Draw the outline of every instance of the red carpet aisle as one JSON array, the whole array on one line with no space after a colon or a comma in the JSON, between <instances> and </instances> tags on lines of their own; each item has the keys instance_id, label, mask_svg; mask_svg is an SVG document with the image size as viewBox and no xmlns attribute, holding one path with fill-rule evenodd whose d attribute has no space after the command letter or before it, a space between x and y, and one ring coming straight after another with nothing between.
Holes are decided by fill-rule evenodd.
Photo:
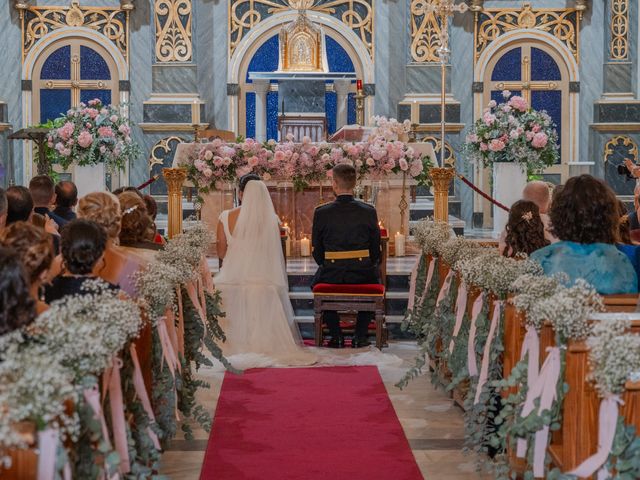
<instances>
[{"instance_id":1,"label":"red carpet aisle","mask_svg":"<svg viewBox=\"0 0 640 480\"><path fill-rule=\"evenodd\" d=\"M201 480L286 480L290 479L329 480L418 480L422 478L376 366L285 369L254 369L240 376L227 373L224 380L201 475Z\"/></svg>"}]
</instances>

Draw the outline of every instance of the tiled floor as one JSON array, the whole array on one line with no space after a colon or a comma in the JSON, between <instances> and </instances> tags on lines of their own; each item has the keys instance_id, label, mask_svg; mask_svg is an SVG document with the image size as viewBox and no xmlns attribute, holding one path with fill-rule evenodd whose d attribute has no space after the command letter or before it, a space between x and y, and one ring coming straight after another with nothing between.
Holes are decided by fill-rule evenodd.
<instances>
[{"instance_id":1,"label":"tiled floor","mask_svg":"<svg viewBox=\"0 0 640 480\"><path fill-rule=\"evenodd\" d=\"M394 386L410 364L416 350L415 342L393 342L385 352L396 355L404 360L401 366L380 365L380 371L397 414L406 434L417 462L425 479L436 480L491 479L489 475L477 474L474 457L462 452L463 442L463 414L441 390L435 390L431 384L427 374L415 380L403 392ZM187 480L198 479L207 444L208 434L194 425L195 440L187 441L177 437L162 456L162 473L173 479ZM223 376L221 370L207 369L201 371L201 377L212 385L209 390L201 392L198 400L214 412Z\"/></svg>"}]
</instances>

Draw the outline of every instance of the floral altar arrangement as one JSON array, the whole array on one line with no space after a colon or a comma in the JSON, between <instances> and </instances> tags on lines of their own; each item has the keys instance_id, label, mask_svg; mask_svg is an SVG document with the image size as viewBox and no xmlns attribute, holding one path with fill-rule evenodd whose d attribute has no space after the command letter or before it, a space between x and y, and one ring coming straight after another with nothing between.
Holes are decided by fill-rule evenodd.
<instances>
[{"instance_id":1,"label":"floral altar arrangement","mask_svg":"<svg viewBox=\"0 0 640 480\"><path fill-rule=\"evenodd\" d=\"M466 143L464 147L468 160L474 160L484 167L489 167L498 162L513 162L521 164L530 172L537 172L558 162L559 160L558 136L551 118L545 111L537 111L531 108L524 98L516 95L512 96L510 91L506 90L501 93L505 101L499 104L494 100L490 101L481 118L476 121L466 139Z\"/></svg>"},{"instance_id":2,"label":"floral altar arrangement","mask_svg":"<svg viewBox=\"0 0 640 480\"><path fill-rule=\"evenodd\" d=\"M229 143L216 139L209 143L196 144L188 158L181 166L187 168L187 178L203 193L220 189L226 183L233 183L244 174L255 173L265 180L276 179L286 179L292 181L298 190L302 190L314 182L322 181L329 177L333 166L340 163L350 163L356 168L359 179L368 176L374 179L384 178L390 174L404 173L421 185L427 185L431 182L428 174L433 160L416 152L410 145L396 138L407 131L407 125L377 117L379 129L364 142L335 144L325 143L312 143L310 138L305 137L301 143L294 143L292 135L287 136L286 142L278 143L273 140L263 143L250 139Z\"/></svg>"},{"instance_id":3,"label":"floral altar arrangement","mask_svg":"<svg viewBox=\"0 0 640 480\"><path fill-rule=\"evenodd\" d=\"M50 130L47 137L48 155L50 162L60 164L65 170L74 162L81 166L86 166L104 163L108 171L123 170L128 162L135 160L140 153L140 148L131 137L131 127L122 106L109 105L105 107L99 99L93 99L86 104L82 103L77 107L69 109L65 115L46 125Z\"/></svg>"}]
</instances>

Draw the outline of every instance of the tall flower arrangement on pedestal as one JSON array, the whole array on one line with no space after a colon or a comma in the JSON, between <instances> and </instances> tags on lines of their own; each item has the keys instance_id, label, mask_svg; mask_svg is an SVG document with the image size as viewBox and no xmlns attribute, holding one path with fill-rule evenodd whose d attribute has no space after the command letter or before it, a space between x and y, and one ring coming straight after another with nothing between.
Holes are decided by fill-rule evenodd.
<instances>
[{"instance_id":1,"label":"tall flower arrangement on pedestal","mask_svg":"<svg viewBox=\"0 0 640 480\"><path fill-rule=\"evenodd\" d=\"M68 110L66 114L53 122L47 138L50 161L59 164L66 169L74 162L78 165L83 166L104 163L108 170L123 170L128 162L133 160L140 154L140 147L131 139L131 129L128 118L124 114L121 107L112 105L105 106L99 99L93 99L86 104L82 103L78 107Z\"/></svg>"},{"instance_id":2,"label":"tall flower arrangement on pedestal","mask_svg":"<svg viewBox=\"0 0 640 480\"><path fill-rule=\"evenodd\" d=\"M502 91L504 102L499 104L494 100L490 101L481 118L476 121L467 137L464 149L469 160L475 160L484 167L488 167L497 162L508 162L521 164L530 172L536 172L557 163L559 159L558 138L552 118L544 111L537 111L531 108L524 98L518 95L513 96L509 90Z\"/></svg>"}]
</instances>

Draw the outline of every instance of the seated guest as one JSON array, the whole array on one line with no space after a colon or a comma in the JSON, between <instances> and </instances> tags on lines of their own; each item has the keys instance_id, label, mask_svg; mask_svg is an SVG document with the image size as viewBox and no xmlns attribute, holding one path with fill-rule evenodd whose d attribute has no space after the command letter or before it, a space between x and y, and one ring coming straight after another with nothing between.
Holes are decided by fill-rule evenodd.
<instances>
[{"instance_id":1,"label":"seated guest","mask_svg":"<svg viewBox=\"0 0 640 480\"><path fill-rule=\"evenodd\" d=\"M117 285L130 296L136 297L135 284L132 274L140 268L141 263L138 257L119 246L119 235L121 227L121 214L120 205L116 196L108 192L95 192L87 195L79 200L78 209L78 217L95 222L105 230L107 237L104 260L106 265L98 273L100 278Z\"/></svg>"},{"instance_id":2,"label":"seated guest","mask_svg":"<svg viewBox=\"0 0 640 480\"><path fill-rule=\"evenodd\" d=\"M634 245L631 238L631 234L629 222L629 217L627 214L627 209L625 205L622 201L618 200L618 205L620 217L619 220L619 232L617 248L627 256L632 264L639 278L640 278L640 246Z\"/></svg>"},{"instance_id":3,"label":"seated guest","mask_svg":"<svg viewBox=\"0 0 640 480\"><path fill-rule=\"evenodd\" d=\"M0 245L14 251L24 266L30 286L31 295L36 304L37 314L41 313L49 307L41 300L41 291L48 278L54 259L53 246L51 236L42 229L32 224L25 222L18 222L10 225L0 233Z\"/></svg>"},{"instance_id":4,"label":"seated guest","mask_svg":"<svg viewBox=\"0 0 640 480\"><path fill-rule=\"evenodd\" d=\"M78 219L69 222L61 231L61 246L63 261L63 273L57 276L45 290L45 302L49 304L66 296L86 293L82 287L86 282L98 278L93 272L102 268L107 238L105 231L96 223L88 220ZM114 285L108 284L110 288L118 288Z\"/></svg>"},{"instance_id":5,"label":"seated guest","mask_svg":"<svg viewBox=\"0 0 640 480\"><path fill-rule=\"evenodd\" d=\"M535 251L548 245L550 242L545 239L545 227L540 217L538 207L534 202L523 200L519 200L512 205L510 210L508 222L506 226L505 246L501 251L502 255L512 258L524 253L528 256Z\"/></svg>"},{"instance_id":6,"label":"seated guest","mask_svg":"<svg viewBox=\"0 0 640 480\"><path fill-rule=\"evenodd\" d=\"M55 204L56 206L53 213L67 221L70 221L76 218L76 214L73 210L78 201L78 193L76 185L70 181L60 181L55 187Z\"/></svg>"},{"instance_id":7,"label":"seated guest","mask_svg":"<svg viewBox=\"0 0 640 480\"><path fill-rule=\"evenodd\" d=\"M31 295L26 272L16 252L5 248L0 248L0 336L30 325L37 316L35 302Z\"/></svg>"},{"instance_id":8,"label":"seated guest","mask_svg":"<svg viewBox=\"0 0 640 480\"><path fill-rule=\"evenodd\" d=\"M29 184L29 191L32 197L34 206L34 212L50 218L60 227L61 227L67 223L65 219L52 212L49 207L54 204L56 199L55 188L53 181L48 175L39 175L32 178Z\"/></svg>"},{"instance_id":9,"label":"seated guest","mask_svg":"<svg viewBox=\"0 0 640 480\"><path fill-rule=\"evenodd\" d=\"M123 249L139 257L141 261L146 262L152 261L155 257L155 252L163 247L153 242L155 233L154 233L152 218L148 215L146 206L144 201L139 194L129 191L121 193L118 197L122 213L121 230L119 235L120 245Z\"/></svg>"},{"instance_id":10,"label":"seated guest","mask_svg":"<svg viewBox=\"0 0 640 480\"><path fill-rule=\"evenodd\" d=\"M333 189L337 199L333 202L321 206L315 209L312 230L313 256L319 267L312 282L314 286L319 283L338 284L379 284L379 262L381 257L380 242L380 230L375 208L369 205L354 199L354 189L356 185L356 172L354 167L345 163L336 165L333 169ZM358 312L354 338L351 346L355 348L371 345L368 339L368 326L373 317L372 312ZM344 342L338 312L328 311L323 313L324 319L332 337L329 343L330 348L343 348Z\"/></svg>"},{"instance_id":11,"label":"seated guest","mask_svg":"<svg viewBox=\"0 0 640 480\"><path fill-rule=\"evenodd\" d=\"M550 214L552 232L560 241L534 252L530 257L542 264L545 274L566 273L571 285L579 278L585 279L601 294L611 294L634 293L638 291L638 279L632 264L625 255L616 248L619 224L619 214L617 200L613 191L603 182L589 175L582 175L570 178L553 202Z\"/></svg>"},{"instance_id":12,"label":"seated guest","mask_svg":"<svg viewBox=\"0 0 640 480\"><path fill-rule=\"evenodd\" d=\"M20 221L29 221L33 211L34 205L31 194L27 188L23 186L11 186L6 190L7 204L7 212L6 225Z\"/></svg>"},{"instance_id":13,"label":"seated guest","mask_svg":"<svg viewBox=\"0 0 640 480\"><path fill-rule=\"evenodd\" d=\"M548 184L542 181L532 181L527 183L527 184L523 190L522 199L536 204L539 210L541 219L545 227L545 237L551 244L557 240L550 231L550 222L548 214L551 202L551 196L549 186Z\"/></svg>"},{"instance_id":14,"label":"seated guest","mask_svg":"<svg viewBox=\"0 0 640 480\"><path fill-rule=\"evenodd\" d=\"M154 234L154 243L162 245L165 243L164 238L158 233L157 228L155 223L156 221L158 209L157 204L154 198L150 195L143 195L143 199L147 208L147 211L152 220L153 224Z\"/></svg>"},{"instance_id":15,"label":"seated guest","mask_svg":"<svg viewBox=\"0 0 640 480\"><path fill-rule=\"evenodd\" d=\"M6 191L2 188L0 188L0 232L6 226L7 214L8 209Z\"/></svg>"},{"instance_id":16,"label":"seated guest","mask_svg":"<svg viewBox=\"0 0 640 480\"><path fill-rule=\"evenodd\" d=\"M141 197L142 197L142 195L140 191L135 187L131 186L128 186L124 187L120 187L114 190L112 193L117 196L125 192L132 192L136 194Z\"/></svg>"}]
</instances>

